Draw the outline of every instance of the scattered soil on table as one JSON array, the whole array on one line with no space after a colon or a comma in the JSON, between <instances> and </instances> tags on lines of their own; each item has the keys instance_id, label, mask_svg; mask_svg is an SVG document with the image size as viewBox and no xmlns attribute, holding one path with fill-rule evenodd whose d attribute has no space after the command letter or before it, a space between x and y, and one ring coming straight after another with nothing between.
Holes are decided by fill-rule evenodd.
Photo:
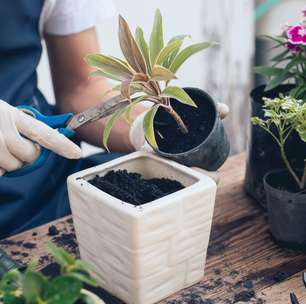
<instances>
[{"instance_id":1,"label":"scattered soil on table","mask_svg":"<svg viewBox=\"0 0 306 304\"><path fill-rule=\"evenodd\" d=\"M55 225L51 225L50 227L49 225L48 231L48 235L51 236L55 236L59 234L59 232L56 226Z\"/></svg>"},{"instance_id":2,"label":"scattered soil on table","mask_svg":"<svg viewBox=\"0 0 306 304\"><path fill-rule=\"evenodd\" d=\"M237 294L235 294L234 299L234 303L241 302L250 302L248 301L255 297L255 291L253 290L249 290L251 291L243 291Z\"/></svg>"},{"instance_id":3,"label":"scattered soil on table","mask_svg":"<svg viewBox=\"0 0 306 304\"><path fill-rule=\"evenodd\" d=\"M188 134L183 134L175 121L170 114L165 111L164 108L160 107L157 112L154 119L154 126L156 142L160 151L173 154L185 152L194 148L201 144L209 135L213 127L215 119L215 111L212 105L206 100L196 100L194 97L194 102L197 104L198 108L186 105L174 100L170 103L180 116L188 129Z\"/></svg>"},{"instance_id":4,"label":"scattered soil on table","mask_svg":"<svg viewBox=\"0 0 306 304\"><path fill-rule=\"evenodd\" d=\"M23 243L23 247L25 247L27 249L32 249L36 248L36 244L35 243L27 242L25 243Z\"/></svg>"},{"instance_id":5,"label":"scattered soil on table","mask_svg":"<svg viewBox=\"0 0 306 304\"><path fill-rule=\"evenodd\" d=\"M180 190L185 187L178 181L165 178L159 178L145 179L140 174L129 172L126 170L120 170L114 171L112 170L104 176L97 176L88 182L101 190L125 202L127 202L137 206L150 202Z\"/></svg>"}]
</instances>

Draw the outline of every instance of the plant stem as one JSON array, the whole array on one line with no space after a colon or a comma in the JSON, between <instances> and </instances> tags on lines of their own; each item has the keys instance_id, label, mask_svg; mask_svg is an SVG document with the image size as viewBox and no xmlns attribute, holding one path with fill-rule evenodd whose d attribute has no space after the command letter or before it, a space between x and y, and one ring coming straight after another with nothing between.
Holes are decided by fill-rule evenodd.
<instances>
[{"instance_id":1,"label":"plant stem","mask_svg":"<svg viewBox=\"0 0 306 304\"><path fill-rule=\"evenodd\" d=\"M188 129L179 115L172 107L167 107L166 110L174 119L177 123L179 128L183 134L187 134L188 133Z\"/></svg>"},{"instance_id":2,"label":"plant stem","mask_svg":"<svg viewBox=\"0 0 306 304\"><path fill-rule=\"evenodd\" d=\"M291 174L295 180L301 190L303 189L303 185L302 181L300 181L299 177L297 175L291 166L291 165L287 157L284 149L284 145L280 145L281 155L284 162L288 170ZM306 167L305 168L306 170Z\"/></svg>"}]
</instances>

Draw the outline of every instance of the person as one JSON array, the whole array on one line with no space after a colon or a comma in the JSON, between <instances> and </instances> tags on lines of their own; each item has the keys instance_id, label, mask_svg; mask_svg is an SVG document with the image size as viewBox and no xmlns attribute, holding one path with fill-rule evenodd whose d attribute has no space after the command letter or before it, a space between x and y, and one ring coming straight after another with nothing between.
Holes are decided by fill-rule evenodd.
<instances>
[{"instance_id":1,"label":"person","mask_svg":"<svg viewBox=\"0 0 306 304\"><path fill-rule=\"evenodd\" d=\"M101 102L101 95L110 88L107 80L102 78L89 78L91 68L82 60L86 54L99 52L95 24L97 11L100 19L113 14L114 10L110 0L13 0L0 3L0 176L0 239L34 227L70 213L66 183L66 178L72 173L96 164L108 161L121 155L141 148L144 143L144 138L136 124L131 128L123 119L118 121L112 131L109 141L109 148L115 152L102 154L82 159L80 147L53 129L18 109L19 105L32 105L45 115L70 112L78 113ZM37 68L42 52L42 38L46 43L57 105L51 106L37 87ZM105 123L105 118L80 128L77 132L78 141L82 140L97 146L101 146L101 136ZM53 151L43 166L32 172L20 177L5 176L6 172L13 171L35 160L43 146ZM133 114L138 126L143 109L138 107Z\"/></svg>"}]
</instances>

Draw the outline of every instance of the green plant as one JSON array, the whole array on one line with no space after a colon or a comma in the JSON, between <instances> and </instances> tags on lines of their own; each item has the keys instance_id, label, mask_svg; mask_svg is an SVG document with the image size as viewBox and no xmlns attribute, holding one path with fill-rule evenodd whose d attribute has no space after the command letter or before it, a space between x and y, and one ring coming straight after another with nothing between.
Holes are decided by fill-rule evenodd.
<instances>
[{"instance_id":1,"label":"green plant","mask_svg":"<svg viewBox=\"0 0 306 304\"><path fill-rule=\"evenodd\" d=\"M182 44L189 35L179 35L172 38L164 45L163 25L161 12L157 9L155 15L154 23L150 38L149 43L145 40L143 30L139 27L136 28L135 37L133 36L127 23L123 17L119 16L119 43L124 56L124 60L111 56L107 56L103 54L89 54L85 59L88 64L96 68L96 71L91 74L94 76L102 76L120 82L119 85L114 86L112 90L120 91L123 100L129 100L129 104L125 108L117 110L109 119L105 127L103 137L103 144L107 149L107 142L113 125L120 116L124 117L126 121L131 122L130 116L131 110L135 105L143 101L149 101L154 104L144 117L144 122L143 127L146 138L153 147L157 147L154 133L153 122L158 107L163 107L175 120L183 133L187 133L188 129L176 111L171 107L170 98L174 98L187 105L196 107L195 103L183 89L179 87L169 85L170 81L176 78L175 74L185 61L194 54L211 46L213 43L204 42L191 45L181 50Z\"/></svg>"},{"instance_id":2,"label":"green plant","mask_svg":"<svg viewBox=\"0 0 306 304\"><path fill-rule=\"evenodd\" d=\"M275 42L275 48L280 50L276 56L272 58L273 66L259 66L255 67L255 72L268 77L269 79L265 90L267 91L272 89L287 81L288 81L296 85L290 92L290 95L298 99L303 99L304 103L306 100L306 20L305 20L298 24L287 26L283 34L279 36L263 36ZM304 17L306 17L305 12L304 13Z\"/></svg>"},{"instance_id":3,"label":"green plant","mask_svg":"<svg viewBox=\"0 0 306 304\"><path fill-rule=\"evenodd\" d=\"M64 250L57 247L51 243L47 245L49 251L60 266L60 275L54 278L48 278L41 273L36 271L36 263L31 263L23 274L15 269L6 273L0 282L0 300L5 304L73 304L80 300L84 303L93 304L90 298L82 294L81 290L84 283L88 284L92 286L96 286L95 280L90 276L87 264L80 260L77 260Z\"/></svg>"},{"instance_id":4,"label":"green plant","mask_svg":"<svg viewBox=\"0 0 306 304\"><path fill-rule=\"evenodd\" d=\"M279 146L282 158L288 170L301 190L305 188L306 182L306 158L303 172L300 178L290 163L286 155L285 146L287 140L294 130L298 133L302 141L306 142L306 104L302 100L298 100L290 96L282 97L272 99L264 98L264 112L265 120L258 117L254 117L251 119L253 124L261 127L271 135Z\"/></svg>"}]
</instances>

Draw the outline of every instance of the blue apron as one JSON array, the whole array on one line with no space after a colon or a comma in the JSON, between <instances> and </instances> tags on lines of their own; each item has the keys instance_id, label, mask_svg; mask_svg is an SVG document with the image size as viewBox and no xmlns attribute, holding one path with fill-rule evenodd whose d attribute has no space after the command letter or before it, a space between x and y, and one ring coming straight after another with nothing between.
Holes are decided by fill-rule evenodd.
<instances>
[{"instance_id":1,"label":"blue apron","mask_svg":"<svg viewBox=\"0 0 306 304\"><path fill-rule=\"evenodd\" d=\"M66 215L70 214L66 183L66 179L71 173L108 161L121 155L116 153L97 155L83 160L67 160L55 154L51 153L45 165L36 171L21 177L0 177L0 239L26 230ZM42 51L41 39L39 33L39 20L44 0L12 0L10 1L2 1L0 5L0 98L15 106L20 105L30 105L35 107L44 114L55 114L54 108L48 104L37 87L37 76L36 69L40 59Z\"/></svg>"}]
</instances>

